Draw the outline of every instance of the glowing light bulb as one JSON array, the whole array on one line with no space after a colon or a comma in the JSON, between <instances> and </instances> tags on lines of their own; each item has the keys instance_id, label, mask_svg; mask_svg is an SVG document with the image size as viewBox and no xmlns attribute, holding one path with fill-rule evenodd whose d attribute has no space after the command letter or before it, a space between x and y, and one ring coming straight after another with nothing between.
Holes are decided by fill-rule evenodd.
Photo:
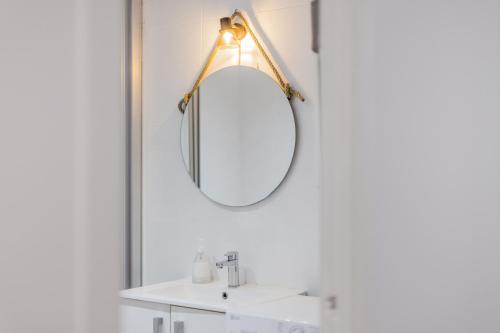
<instances>
[{"instance_id":1,"label":"glowing light bulb","mask_svg":"<svg viewBox=\"0 0 500 333\"><path fill-rule=\"evenodd\" d=\"M233 34L230 32L226 32L228 31L224 32L222 37L225 44L231 44L233 40Z\"/></svg>"}]
</instances>

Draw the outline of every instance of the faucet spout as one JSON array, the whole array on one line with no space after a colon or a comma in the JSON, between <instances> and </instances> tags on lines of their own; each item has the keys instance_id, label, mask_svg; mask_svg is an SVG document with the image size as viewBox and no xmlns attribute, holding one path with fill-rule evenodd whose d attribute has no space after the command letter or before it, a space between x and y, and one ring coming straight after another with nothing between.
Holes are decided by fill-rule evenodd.
<instances>
[{"instance_id":1,"label":"faucet spout","mask_svg":"<svg viewBox=\"0 0 500 333\"><path fill-rule=\"evenodd\" d=\"M219 269L221 269L226 266L230 266L231 264L232 263L227 260L223 261L216 262L216 267Z\"/></svg>"}]
</instances>

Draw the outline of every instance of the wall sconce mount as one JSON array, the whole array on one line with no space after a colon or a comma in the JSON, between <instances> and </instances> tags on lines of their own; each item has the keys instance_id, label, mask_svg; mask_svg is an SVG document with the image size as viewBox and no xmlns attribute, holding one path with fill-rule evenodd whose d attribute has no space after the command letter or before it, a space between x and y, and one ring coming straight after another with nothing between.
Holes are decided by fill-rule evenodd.
<instances>
[{"instance_id":1,"label":"wall sconce mount","mask_svg":"<svg viewBox=\"0 0 500 333\"><path fill-rule=\"evenodd\" d=\"M220 23L221 27L219 31L220 35L219 43L221 47L231 47L233 46L238 47L242 39L246 36L247 32L246 28L242 24L238 23L233 23L232 17L224 17L220 19Z\"/></svg>"}]
</instances>

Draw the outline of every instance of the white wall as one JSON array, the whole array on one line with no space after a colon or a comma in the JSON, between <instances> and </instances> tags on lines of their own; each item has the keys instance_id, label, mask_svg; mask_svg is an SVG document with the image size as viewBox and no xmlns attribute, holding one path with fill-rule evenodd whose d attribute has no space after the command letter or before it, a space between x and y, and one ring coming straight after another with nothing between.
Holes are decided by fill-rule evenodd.
<instances>
[{"instance_id":1,"label":"white wall","mask_svg":"<svg viewBox=\"0 0 500 333\"><path fill-rule=\"evenodd\" d=\"M115 332L117 327L116 293L119 287L121 226L124 221L124 118L122 100L123 1L107 1L105 6L99 1L35 0L31 1L0 1L0 38L2 42L0 60L0 194L0 332L18 333L25 332L55 333L62 332Z\"/></svg>"},{"instance_id":2,"label":"white wall","mask_svg":"<svg viewBox=\"0 0 500 333\"><path fill-rule=\"evenodd\" d=\"M462 332L496 332L500 326L500 132L500 3L496 0L425 0L421 1L366 0L358 1L355 13L353 148L354 209L353 242L353 332L365 333Z\"/></svg>"},{"instance_id":3,"label":"white wall","mask_svg":"<svg viewBox=\"0 0 500 333\"><path fill-rule=\"evenodd\" d=\"M276 283L308 289L317 294L319 286L318 201L319 142L318 137L318 81L317 58L310 48L310 29L309 0L241 1L218 1L190 0L179 2L160 0L144 0L143 106L144 124L143 252L144 284L189 276L198 236L205 237L211 255L221 258L226 250L240 250L242 264L250 269L249 280L261 283ZM179 139L181 116L176 107L179 100L191 86L199 72L215 40L218 29L218 18L231 14L236 7L246 10L261 36L290 82L303 92L308 100L304 103L293 103L297 114L298 142L296 159L288 178L272 196L261 203L247 208L231 209L215 204L201 194L191 182L182 162Z\"/></svg>"}]
</instances>

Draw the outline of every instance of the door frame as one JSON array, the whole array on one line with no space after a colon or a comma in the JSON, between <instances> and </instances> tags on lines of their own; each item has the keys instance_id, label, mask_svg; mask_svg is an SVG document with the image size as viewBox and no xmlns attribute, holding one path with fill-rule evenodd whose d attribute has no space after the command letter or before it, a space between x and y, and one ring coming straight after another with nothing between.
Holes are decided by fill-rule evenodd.
<instances>
[{"instance_id":1,"label":"door frame","mask_svg":"<svg viewBox=\"0 0 500 333\"><path fill-rule=\"evenodd\" d=\"M352 214L352 112L354 108L352 87L353 73L352 57L353 53L353 19L355 3L351 0L319 0L320 83L321 157L321 269L322 331L347 333L351 331L351 236ZM127 44L125 77L127 97L126 105L128 118L127 131L127 161L127 223L125 237L125 288L142 286L142 22L142 0L127 0Z\"/></svg>"},{"instance_id":2,"label":"door frame","mask_svg":"<svg viewBox=\"0 0 500 333\"><path fill-rule=\"evenodd\" d=\"M126 0L126 25L125 30L126 38L125 67L124 74L125 80L127 124L127 215L124 239L124 288L129 288L142 286L142 22L142 9L143 5L142 0Z\"/></svg>"},{"instance_id":3,"label":"door frame","mask_svg":"<svg viewBox=\"0 0 500 333\"><path fill-rule=\"evenodd\" d=\"M352 86L353 78L353 41L354 33L353 24L355 0L321 0L319 6L320 100L321 184L321 288L322 305L321 318L321 328L324 332L347 333L352 332L351 269L352 184L352 116L355 105Z\"/></svg>"}]
</instances>

